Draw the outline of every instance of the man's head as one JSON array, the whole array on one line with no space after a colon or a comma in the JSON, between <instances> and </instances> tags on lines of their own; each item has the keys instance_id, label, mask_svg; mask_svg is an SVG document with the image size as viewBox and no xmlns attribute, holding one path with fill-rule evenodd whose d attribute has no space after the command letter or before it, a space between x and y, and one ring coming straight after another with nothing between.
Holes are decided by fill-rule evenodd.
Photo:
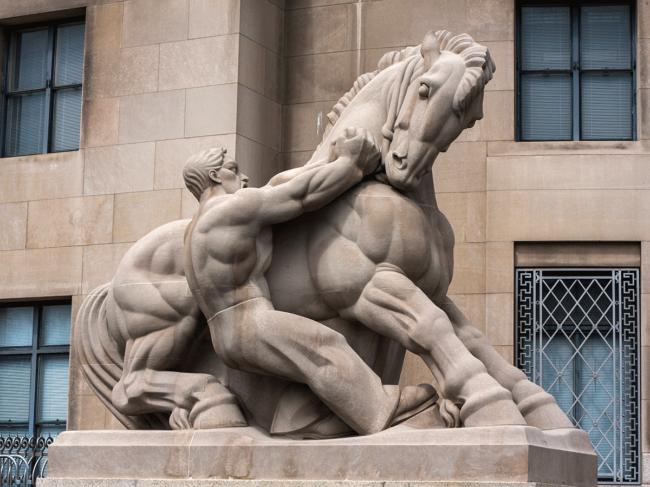
<instances>
[{"instance_id":1,"label":"man's head","mask_svg":"<svg viewBox=\"0 0 650 487\"><path fill-rule=\"evenodd\" d=\"M213 148L201 152L191 157L186 163L183 172L184 181L189 191L200 201L201 197L205 190L215 185L221 185L223 189L228 195L243 187L247 187L248 177L240 173L237 163L231 158L226 155L227 150L222 148Z\"/></svg>"}]
</instances>

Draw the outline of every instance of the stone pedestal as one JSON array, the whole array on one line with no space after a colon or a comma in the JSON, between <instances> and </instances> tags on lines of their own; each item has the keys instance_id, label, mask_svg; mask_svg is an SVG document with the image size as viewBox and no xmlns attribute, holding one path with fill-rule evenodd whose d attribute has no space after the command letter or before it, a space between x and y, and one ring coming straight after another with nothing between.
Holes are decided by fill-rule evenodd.
<instances>
[{"instance_id":1,"label":"stone pedestal","mask_svg":"<svg viewBox=\"0 0 650 487\"><path fill-rule=\"evenodd\" d=\"M396 487L405 482L423 482L409 485L429 485L452 482L464 485L521 484L549 484L591 487L597 486L597 460L586 433L574 429L543 432L535 428L510 426L486 428L446 429L418 429L402 425L372 436L325 440L309 440L297 441L272 437L252 427L189 431L82 431L62 433L50 448L47 479L40 484L44 487L73 487L78 485L121 486L241 485L246 486L310 485L314 486L373 485L378 481ZM240 479L223 481L217 479Z\"/></svg>"}]
</instances>

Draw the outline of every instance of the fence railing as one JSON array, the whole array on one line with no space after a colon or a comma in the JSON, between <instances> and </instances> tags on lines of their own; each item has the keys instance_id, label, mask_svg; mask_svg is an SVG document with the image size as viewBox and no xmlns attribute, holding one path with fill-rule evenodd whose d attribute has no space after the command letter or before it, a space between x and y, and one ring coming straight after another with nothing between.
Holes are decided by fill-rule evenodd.
<instances>
[{"instance_id":1,"label":"fence railing","mask_svg":"<svg viewBox=\"0 0 650 487\"><path fill-rule=\"evenodd\" d=\"M47 466L47 449L54 440L51 436L44 437L8 436L4 437L0 434L0 487L32 487L36 485L36 479L45 477Z\"/></svg>"}]
</instances>

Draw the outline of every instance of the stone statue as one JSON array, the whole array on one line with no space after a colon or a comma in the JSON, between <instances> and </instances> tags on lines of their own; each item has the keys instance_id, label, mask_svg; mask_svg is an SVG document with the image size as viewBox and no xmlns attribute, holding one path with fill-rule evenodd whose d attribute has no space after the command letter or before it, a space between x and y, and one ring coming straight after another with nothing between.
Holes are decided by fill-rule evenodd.
<instances>
[{"instance_id":1,"label":"stone statue","mask_svg":"<svg viewBox=\"0 0 650 487\"><path fill-rule=\"evenodd\" d=\"M386 54L375 72L362 75L335 106L321 144L305 167L279 174L264 189L239 189L246 181L234 162L218 149L189 160L185 176L191 190L191 166L202 182L192 191L202 205L191 223L186 219L161 226L137 242L124 257L112 282L93 291L81 306L75 330L75 341L86 380L109 409L129 428L213 428L254 423L273 434L302 438L329 438L351 433L372 434L415 414L425 415L437 396L426 386L396 390L406 348L422 357L440 385L439 413L446 426L530 425L546 430L573 427L551 397L505 361L492 347L484 335L474 328L446 295L452 277L454 236L448 221L437 208L432 178L428 177L435 158L482 115L483 89L496 69L487 49L468 36L441 31L427 33L422 45ZM381 165L375 170L378 152L373 141L381 141Z\"/></svg>"}]
</instances>

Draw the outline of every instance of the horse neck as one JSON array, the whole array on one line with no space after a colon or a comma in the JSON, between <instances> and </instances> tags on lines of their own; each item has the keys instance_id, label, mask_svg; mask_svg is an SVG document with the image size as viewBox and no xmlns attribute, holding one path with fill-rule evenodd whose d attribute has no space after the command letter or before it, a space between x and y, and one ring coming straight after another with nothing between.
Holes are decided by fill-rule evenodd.
<instances>
[{"instance_id":1,"label":"horse neck","mask_svg":"<svg viewBox=\"0 0 650 487\"><path fill-rule=\"evenodd\" d=\"M399 72L391 67L381 72L360 90L343 112L327 136L315 152L309 162L315 162L328 156L330 144L340 136L344 129L351 127L357 127L362 128L373 135L375 142L381 147L383 138L381 130L387 119L390 100L390 90Z\"/></svg>"}]
</instances>

